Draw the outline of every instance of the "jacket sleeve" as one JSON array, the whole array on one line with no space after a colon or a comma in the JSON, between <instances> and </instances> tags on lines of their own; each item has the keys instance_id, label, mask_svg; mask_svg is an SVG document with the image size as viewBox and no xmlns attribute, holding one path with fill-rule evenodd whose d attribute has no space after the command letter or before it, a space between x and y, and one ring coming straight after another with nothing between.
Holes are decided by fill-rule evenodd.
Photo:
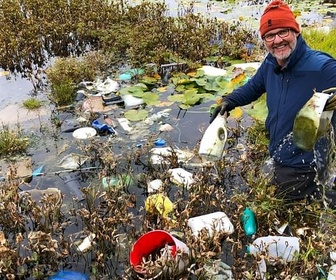
<instances>
[{"instance_id":1,"label":"jacket sleeve","mask_svg":"<svg viewBox=\"0 0 336 280\"><path fill-rule=\"evenodd\" d=\"M263 73L265 70L265 63L262 63L261 65L254 76L250 79L249 79L247 83L240 87L234 90L233 92L223 98L228 102L230 108L234 109L233 108L246 105L258 99L265 91Z\"/></svg>"}]
</instances>

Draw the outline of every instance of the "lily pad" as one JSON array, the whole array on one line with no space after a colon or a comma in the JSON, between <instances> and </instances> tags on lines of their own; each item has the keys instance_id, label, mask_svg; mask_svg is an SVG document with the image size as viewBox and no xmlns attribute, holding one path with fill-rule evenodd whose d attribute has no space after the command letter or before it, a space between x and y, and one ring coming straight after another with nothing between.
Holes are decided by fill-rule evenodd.
<instances>
[{"instance_id":1,"label":"lily pad","mask_svg":"<svg viewBox=\"0 0 336 280\"><path fill-rule=\"evenodd\" d=\"M249 116L259 121L265 122L266 118L268 114L268 110L266 104L266 94L265 94L262 96L254 103L252 108L251 109L247 109L246 111Z\"/></svg>"},{"instance_id":2,"label":"lily pad","mask_svg":"<svg viewBox=\"0 0 336 280\"><path fill-rule=\"evenodd\" d=\"M130 121L140 121L146 119L148 116L148 111L147 111L143 109L137 110L133 109L126 112L125 113L125 117Z\"/></svg>"}]
</instances>

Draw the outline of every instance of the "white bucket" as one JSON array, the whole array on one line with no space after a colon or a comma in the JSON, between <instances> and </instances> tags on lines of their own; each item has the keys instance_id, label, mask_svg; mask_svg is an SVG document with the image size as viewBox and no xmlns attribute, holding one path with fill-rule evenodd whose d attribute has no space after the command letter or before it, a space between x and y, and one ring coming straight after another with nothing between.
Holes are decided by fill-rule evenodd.
<instances>
[{"instance_id":1,"label":"white bucket","mask_svg":"<svg viewBox=\"0 0 336 280\"><path fill-rule=\"evenodd\" d=\"M188 221L188 225L191 229L192 231L194 236L198 236L199 232L203 229L205 228L208 232L210 237L214 235L214 231L218 233L232 234L234 231L234 227L227 215L223 212L215 212L213 213L199 216L191 218Z\"/></svg>"}]
</instances>

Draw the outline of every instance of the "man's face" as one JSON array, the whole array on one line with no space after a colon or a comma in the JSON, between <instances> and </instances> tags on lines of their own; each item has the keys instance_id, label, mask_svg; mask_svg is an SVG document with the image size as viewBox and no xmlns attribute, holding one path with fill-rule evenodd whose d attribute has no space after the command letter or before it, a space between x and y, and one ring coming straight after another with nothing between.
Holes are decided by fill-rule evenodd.
<instances>
[{"instance_id":1,"label":"man's face","mask_svg":"<svg viewBox=\"0 0 336 280\"><path fill-rule=\"evenodd\" d=\"M288 28L277 28L266 33L263 38L267 51L277 59L279 65L284 66L291 53L293 52L296 46L298 33L296 33Z\"/></svg>"}]
</instances>

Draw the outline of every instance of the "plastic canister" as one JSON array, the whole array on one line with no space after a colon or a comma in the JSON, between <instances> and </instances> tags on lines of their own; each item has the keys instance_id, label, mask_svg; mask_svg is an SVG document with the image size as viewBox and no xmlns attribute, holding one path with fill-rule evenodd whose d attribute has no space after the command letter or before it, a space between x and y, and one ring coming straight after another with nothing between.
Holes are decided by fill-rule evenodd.
<instances>
[{"instance_id":1,"label":"plastic canister","mask_svg":"<svg viewBox=\"0 0 336 280\"><path fill-rule=\"evenodd\" d=\"M279 236L263 236L265 237L260 237L254 240L252 244L247 247L247 253L253 254L255 255L261 253L266 256L267 260L271 261L274 260L282 260L285 262L290 262L294 260L296 256L299 252L299 238L295 237Z\"/></svg>"},{"instance_id":2,"label":"plastic canister","mask_svg":"<svg viewBox=\"0 0 336 280\"><path fill-rule=\"evenodd\" d=\"M155 266L152 268L147 265L142 265L143 259L147 259L152 258L152 260L156 260L173 259L176 265L176 271L174 267L174 272L180 273L183 272L186 267L189 263L189 257L186 257L185 254L189 254L189 249L186 244L179 240L173 236L168 232L161 230L154 230L141 236L134 244L131 250L130 255L130 263L140 279L142 276L145 280L147 277L151 277L155 278L162 274L164 268L169 272L169 271L163 264L163 267ZM160 257L160 251L163 252ZM178 255L178 252L183 253Z\"/></svg>"},{"instance_id":3,"label":"plastic canister","mask_svg":"<svg viewBox=\"0 0 336 280\"><path fill-rule=\"evenodd\" d=\"M241 222L245 233L247 236L251 236L255 234L257 231L257 223L256 219L255 214L249 207L246 207L243 212L240 218L241 218Z\"/></svg>"},{"instance_id":4,"label":"plastic canister","mask_svg":"<svg viewBox=\"0 0 336 280\"><path fill-rule=\"evenodd\" d=\"M224 148L227 138L226 119L224 115L218 115L214 120L208 127L202 137L199 148L199 155L209 160L220 160L223 155Z\"/></svg>"},{"instance_id":5,"label":"plastic canister","mask_svg":"<svg viewBox=\"0 0 336 280\"><path fill-rule=\"evenodd\" d=\"M188 225L191 229L193 233L194 236L198 236L199 232L204 228L208 231L209 235L209 236L213 236L214 232L214 231L220 233L232 234L234 231L234 227L227 215L223 212L218 211L220 212L216 212L191 218L188 221Z\"/></svg>"}]
</instances>

